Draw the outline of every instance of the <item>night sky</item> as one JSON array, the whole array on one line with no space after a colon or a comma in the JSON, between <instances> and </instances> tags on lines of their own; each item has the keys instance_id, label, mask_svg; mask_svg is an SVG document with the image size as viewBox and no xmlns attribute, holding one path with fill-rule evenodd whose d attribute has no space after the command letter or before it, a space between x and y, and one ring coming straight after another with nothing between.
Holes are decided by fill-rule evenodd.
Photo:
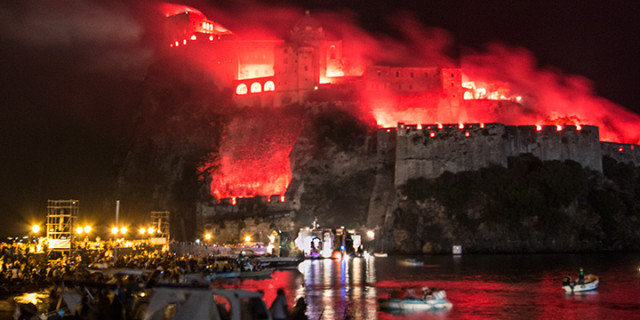
<instances>
[{"instance_id":1,"label":"night sky","mask_svg":"<svg viewBox=\"0 0 640 320\"><path fill-rule=\"evenodd\" d=\"M128 1L60 1L5 1L0 4L0 67L2 115L0 119L0 190L0 236L26 234L29 224L46 220L46 199L80 199L82 217L111 215L116 205L104 202L106 197L112 190L118 162L124 154L132 131L129 122L142 98L141 89L146 69L153 60L159 44L162 15L154 9L154 2ZM350 15L360 27L375 34L397 37L397 17L412 17L422 25L445 29L455 42L457 55L484 50L489 43L499 43L528 50L537 58L539 68L583 76L591 80L597 95L640 114L640 43L637 38L640 28L640 5L633 1L361 1L316 0L310 1L279 0L266 3L292 7L302 13L304 9L336 11ZM237 12L254 6L253 2L207 1L183 1L217 20L213 15L220 7L226 12ZM232 30L242 27L242 21L235 21L227 15L218 20ZM273 25L283 27L273 20Z\"/></svg>"}]
</instances>

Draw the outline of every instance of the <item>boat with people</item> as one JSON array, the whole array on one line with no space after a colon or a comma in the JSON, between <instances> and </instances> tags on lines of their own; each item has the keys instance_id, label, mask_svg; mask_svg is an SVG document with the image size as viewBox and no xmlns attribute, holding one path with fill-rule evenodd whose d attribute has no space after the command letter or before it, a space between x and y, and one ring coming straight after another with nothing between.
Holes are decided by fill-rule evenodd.
<instances>
[{"instance_id":1,"label":"boat with people","mask_svg":"<svg viewBox=\"0 0 640 320\"><path fill-rule=\"evenodd\" d=\"M417 312L428 311L438 311L450 309L453 305L446 297L446 292L442 289L432 290L427 287L423 288L423 297L417 297L410 294L402 298L384 298L378 299L378 303L381 310L386 311Z\"/></svg>"},{"instance_id":2,"label":"boat with people","mask_svg":"<svg viewBox=\"0 0 640 320\"><path fill-rule=\"evenodd\" d=\"M588 274L584 276L583 282L579 280L577 281L573 281L569 278L564 280L562 287L566 293L586 292L596 290L599 284L599 277L592 274Z\"/></svg>"}]
</instances>

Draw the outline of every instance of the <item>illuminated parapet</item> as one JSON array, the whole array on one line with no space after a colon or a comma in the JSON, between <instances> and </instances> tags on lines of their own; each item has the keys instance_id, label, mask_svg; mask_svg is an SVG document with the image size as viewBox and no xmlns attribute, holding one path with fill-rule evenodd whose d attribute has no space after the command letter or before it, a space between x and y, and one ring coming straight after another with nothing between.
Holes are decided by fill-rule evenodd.
<instances>
[{"instance_id":1,"label":"illuminated parapet","mask_svg":"<svg viewBox=\"0 0 640 320\"><path fill-rule=\"evenodd\" d=\"M498 165L507 166L507 157L504 147L503 135L505 126L501 124L437 124L407 125L399 123L397 129L396 161L395 166L395 185L404 184L408 179L417 177L436 178L446 171L455 172L475 170L492 165Z\"/></svg>"},{"instance_id":2,"label":"illuminated parapet","mask_svg":"<svg viewBox=\"0 0 640 320\"><path fill-rule=\"evenodd\" d=\"M555 160L571 160L580 163L583 167L602 172L601 154L598 128L594 126L560 125L540 126L507 126L495 123L481 124L407 124L399 123L397 129L397 140L395 148L395 184L400 185L412 178L422 177L430 179L435 178L447 171L451 172L472 171L493 165L507 166L508 157L529 153L544 161Z\"/></svg>"},{"instance_id":3,"label":"illuminated parapet","mask_svg":"<svg viewBox=\"0 0 640 320\"><path fill-rule=\"evenodd\" d=\"M507 152L509 156L515 156L526 153L529 153L544 161L555 160L572 160L580 163L583 167L598 171L602 171L602 165L600 148L599 133L598 127L585 125L580 126L570 125L537 125L535 126L509 126L506 131L505 142Z\"/></svg>"},{"instance_id":4,"label":"illuminated parapet","mask_svg":"<svg viewBox=\"0 0 640 320\"><path fill-rule=\"evenodd\" d=\"M617 161L621 163L630 163L636 166L640 166L640 145L608 142L601 142L602 155L610 157Z\"/></svg>"}]
</instances>

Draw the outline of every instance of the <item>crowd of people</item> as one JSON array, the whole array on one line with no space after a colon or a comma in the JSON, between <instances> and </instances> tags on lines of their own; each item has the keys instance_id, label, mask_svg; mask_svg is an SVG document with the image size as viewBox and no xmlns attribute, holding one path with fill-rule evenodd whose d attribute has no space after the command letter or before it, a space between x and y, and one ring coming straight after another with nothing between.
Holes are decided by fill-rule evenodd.
<instances>
[{"instance_id":1,"label":"crowd of people","mask_svg":"<svg viewBox=\"0 0 640 320\"><path fill-rule=\"evenodd\" d=\"M16 305L15 319L32 319L37 313L48 312L49 319L54 319L63 315L58 314L65 305L67 314L63 318L88 319L141 319L142 315L137 303L144 294L145 290L160 284L169 285L185 285L185 275L254 269L257 264L250 257L242 255L232 256L178 254L169 250L163 251L155 247L140 246L134 249L116 249L107 244L98 248L79 247L67 254L57 256L60 252L34 252L29 245L13 244L1 244L0 249L0 294L7 296L35 290L48 290L48 300L37 306L27 303ZM298 301L292 310L288 310L286 300L280 297L284 293L278 292L278 296L271 305L275 319L305 319L306 304L303 299ZM63 298L67 289L81 294L81 299L74 304Z\"/></svg>"}]
</instances>

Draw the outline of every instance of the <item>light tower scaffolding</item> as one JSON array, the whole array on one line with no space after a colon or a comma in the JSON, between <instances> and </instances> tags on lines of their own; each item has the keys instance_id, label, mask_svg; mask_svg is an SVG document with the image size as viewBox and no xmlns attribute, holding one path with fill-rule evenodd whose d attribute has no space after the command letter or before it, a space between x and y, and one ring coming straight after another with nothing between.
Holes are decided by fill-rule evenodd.
<instances>
[{"instance_id":1,"label":"light tower scaffolding","mask_svg":"<svg viewBox=\"0 0 640 320\"><path fill-rule=\"evenodd\" d=\"M73 234L74 226L76 225L79 212L79 200L48 200L47 213L47 239L49 249L56 250L71 250L73 243Z\"/></svg>"},{"instance_id":2,"label":"light tower scaffolding","mask_svg":"<svg viewBox=\"0 0 640 320\"><path fill-rule=\"evenodd\" d=\"M151 217L152 225L156 228L157 232L156 237L163 238L168 240L170 237L170 211L151 211Z\"/></svg>"}]
</instances>

